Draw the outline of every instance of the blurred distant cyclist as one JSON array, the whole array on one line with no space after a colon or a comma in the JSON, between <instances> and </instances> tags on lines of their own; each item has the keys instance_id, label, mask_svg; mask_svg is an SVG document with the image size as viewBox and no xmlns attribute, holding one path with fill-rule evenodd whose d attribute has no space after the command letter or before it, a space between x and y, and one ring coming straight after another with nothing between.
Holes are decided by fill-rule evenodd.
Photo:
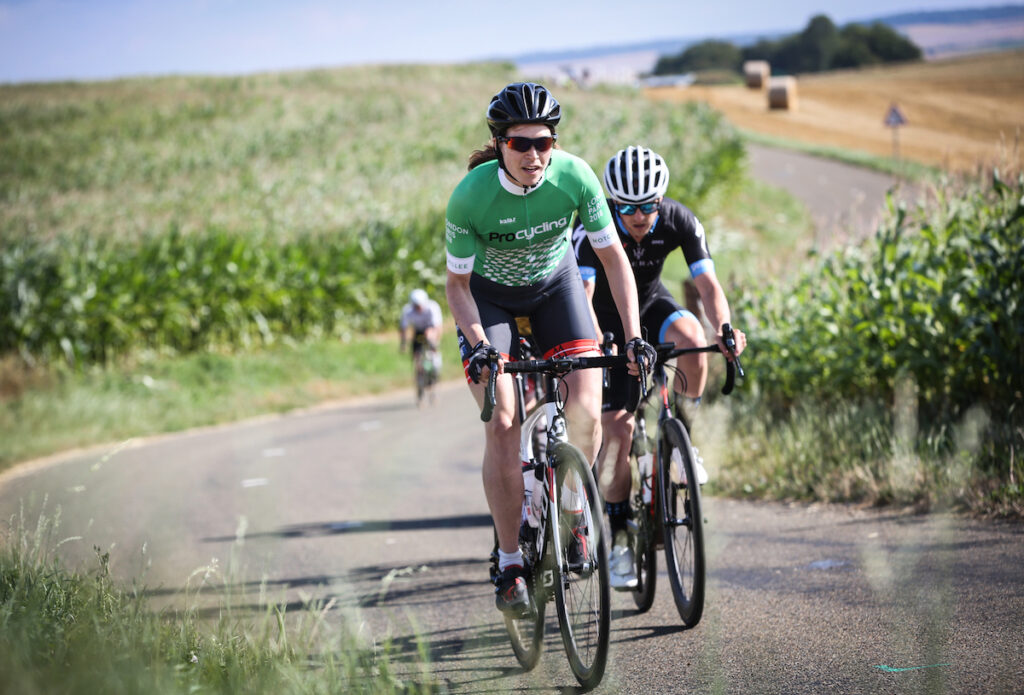
<instances>
[{"instance_id":1,"label":"blurred distant cyclist","mask_svg":"<svg viewBox=\"0 0 1024 695\"><path fill-rule=\"evenodd\" d=\"M665 197L670 173L663 159L647 147L629 146L610 158L604 170L604 183L609 195L618 241L625 251L635 276L643 329L652 344L672 342L678 347L706 346L705 329L697 317L679 304L659 279L667 256L677 248L681 248L720 347L726 353L720 326L731 321L729 306L715 272L702 225L692 211L675 200ZM604 438L601 460L606 503L613 540L610 581L613 587L625 590L637 586L634 558L626 532L630 511L629 496L631 481L628 461L633 430L633 416L627 409L637 402L636 381L627 377L624 370L611 370L604 395L602 422ZM581 271L601 333L611 332L620 351L624 343L622 328L612 302L608 281L584 233L577 227L573 239ZM707 378L706 353L678 357L674 389L678 406L684 396L690 405L676 411L691 410L700 400ZM747 342L743 332L735 329L736 355L742 352ZM707 474L698 463L699 484L706 482ZM602 466L609 458L612 462L611 476Z\"/></svg>"},{"instance_id":2,"label":"blurred distant cyclist","mask_svg":"<svg viewBox=\"0 0 1024 695\"><path fill-rule=\"evenodd\" d=\"M439 342L442 319L441 309L437 302L430 299L425 290L417 288L410 293L409 302L403 306L400 321L400 351L404 351L406 345L409 341L408 337L411 332L411 347L418 404L435 381L440 367L440 354L437 350Z\"/></svg>"}]
</instances>

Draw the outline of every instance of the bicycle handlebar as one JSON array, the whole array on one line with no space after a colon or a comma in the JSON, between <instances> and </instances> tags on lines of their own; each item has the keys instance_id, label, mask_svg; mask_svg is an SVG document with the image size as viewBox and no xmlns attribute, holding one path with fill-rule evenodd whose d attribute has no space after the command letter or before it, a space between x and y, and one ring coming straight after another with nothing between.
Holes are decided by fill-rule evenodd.
<instances>
[{"instance_id":1,"label":"bicycle handlebar","mask_svg":"<svg viewBox=\"0 0 1024 695\"><path fill-rule=\"evenodd\" d=\"M616 356L586 356L570 358L561 358L541 360L528 360L512 361L504 363L504 371L510 373L541 373L553 375L562 375L580 369L611 367L622 367L628 365L628 357L621 355ZM493 357L490 363L488 382L485 388L484 402L481 414L481 421L487 422L491 419L496 402L495 390L497 375L497 357Z\"/></svg>"},{"instance_id":2,"label":"bicycle handlebar","mask_svg":"<svg viewBox=\"0 0 1024 695\"><path fill-rule=\"evenodd\" d=\"M722 395L729 395L734 389L736 376L745 377L745 372L739 359L735 352L735 339L734 332L730 324L726 323L722 325L723 340L733 360L726 360L726 379L722 389ZM722 353L721 348L717 343L701 347L676 348L674 343L663 343L655 346L658 356L658 362L663 363L675 357L686 354L713 352Z\"/></svg>"}]
</instances>

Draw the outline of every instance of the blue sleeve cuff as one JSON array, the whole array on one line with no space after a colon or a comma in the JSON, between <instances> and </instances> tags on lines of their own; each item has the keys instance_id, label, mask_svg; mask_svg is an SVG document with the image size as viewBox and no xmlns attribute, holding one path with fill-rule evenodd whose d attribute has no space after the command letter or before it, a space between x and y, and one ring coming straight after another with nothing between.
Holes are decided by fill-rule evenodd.
<instances>
[{"instance_id":1,"label":"blue sleeve cuff","mask_svg":"<svg viewBox=\"0 0 1024 695\"><path fill-rule=\"evenodd\" d=\"M708 258L709 259L703 259L694 263L689 266L691 275L691 277L695 278L707 272L714 272L714 263L712 259Z\"/></svg>"}]
</instances>

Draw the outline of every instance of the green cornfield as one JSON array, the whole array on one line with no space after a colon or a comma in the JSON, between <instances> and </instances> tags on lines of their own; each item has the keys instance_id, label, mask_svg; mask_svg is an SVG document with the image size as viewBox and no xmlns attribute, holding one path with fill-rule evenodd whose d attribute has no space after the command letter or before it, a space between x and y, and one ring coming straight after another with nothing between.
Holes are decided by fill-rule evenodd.
<instances>
[{"instance_id":1,"label":"green cornfield","mask_svg":"<svg viewBox=\"0 0 1024 695\"><path fill-rule=\"evenodd\" d=\"M751 371L745 425L750 438L745 464L736 463L736 480L748 489L790 497L911 501L940 490L959 501L1024 499L1024 368L1024 175L1002 178L997 171L986 180L947 181L933 190L934 201L911 209L893 206L872 240L821 259L790 282L747 292L737 311L751 336L750 353L760 367ZM763 464L737 472L752 458Z\"/></svg>"}]
</instances>

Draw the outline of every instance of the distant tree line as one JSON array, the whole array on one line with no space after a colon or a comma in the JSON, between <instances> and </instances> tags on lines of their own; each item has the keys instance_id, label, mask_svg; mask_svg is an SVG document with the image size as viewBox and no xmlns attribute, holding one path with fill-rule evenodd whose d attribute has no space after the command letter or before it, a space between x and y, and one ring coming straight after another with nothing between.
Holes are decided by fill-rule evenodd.
<instances>
[{"instance_id":1,"label":"distant tree line","mask_svg":"<svg viewBox=\"0 0 1024 695\"><path fill-rule=\"evenodd\" d=\"M811 19L803 31L775 40L762 39L750 46L742 48L726 41L710 40L692 45L676 55L659 57L653 74L675 74L711 70L724 70L741 71L743 63L748 60L765 60L770 62L773 74L790 74L816 72L922 59L923 53L917 45L887 25L879 22L869 25L850 23L840 29L825 15L817 15Z\"/></svg>"}]
</instances>

